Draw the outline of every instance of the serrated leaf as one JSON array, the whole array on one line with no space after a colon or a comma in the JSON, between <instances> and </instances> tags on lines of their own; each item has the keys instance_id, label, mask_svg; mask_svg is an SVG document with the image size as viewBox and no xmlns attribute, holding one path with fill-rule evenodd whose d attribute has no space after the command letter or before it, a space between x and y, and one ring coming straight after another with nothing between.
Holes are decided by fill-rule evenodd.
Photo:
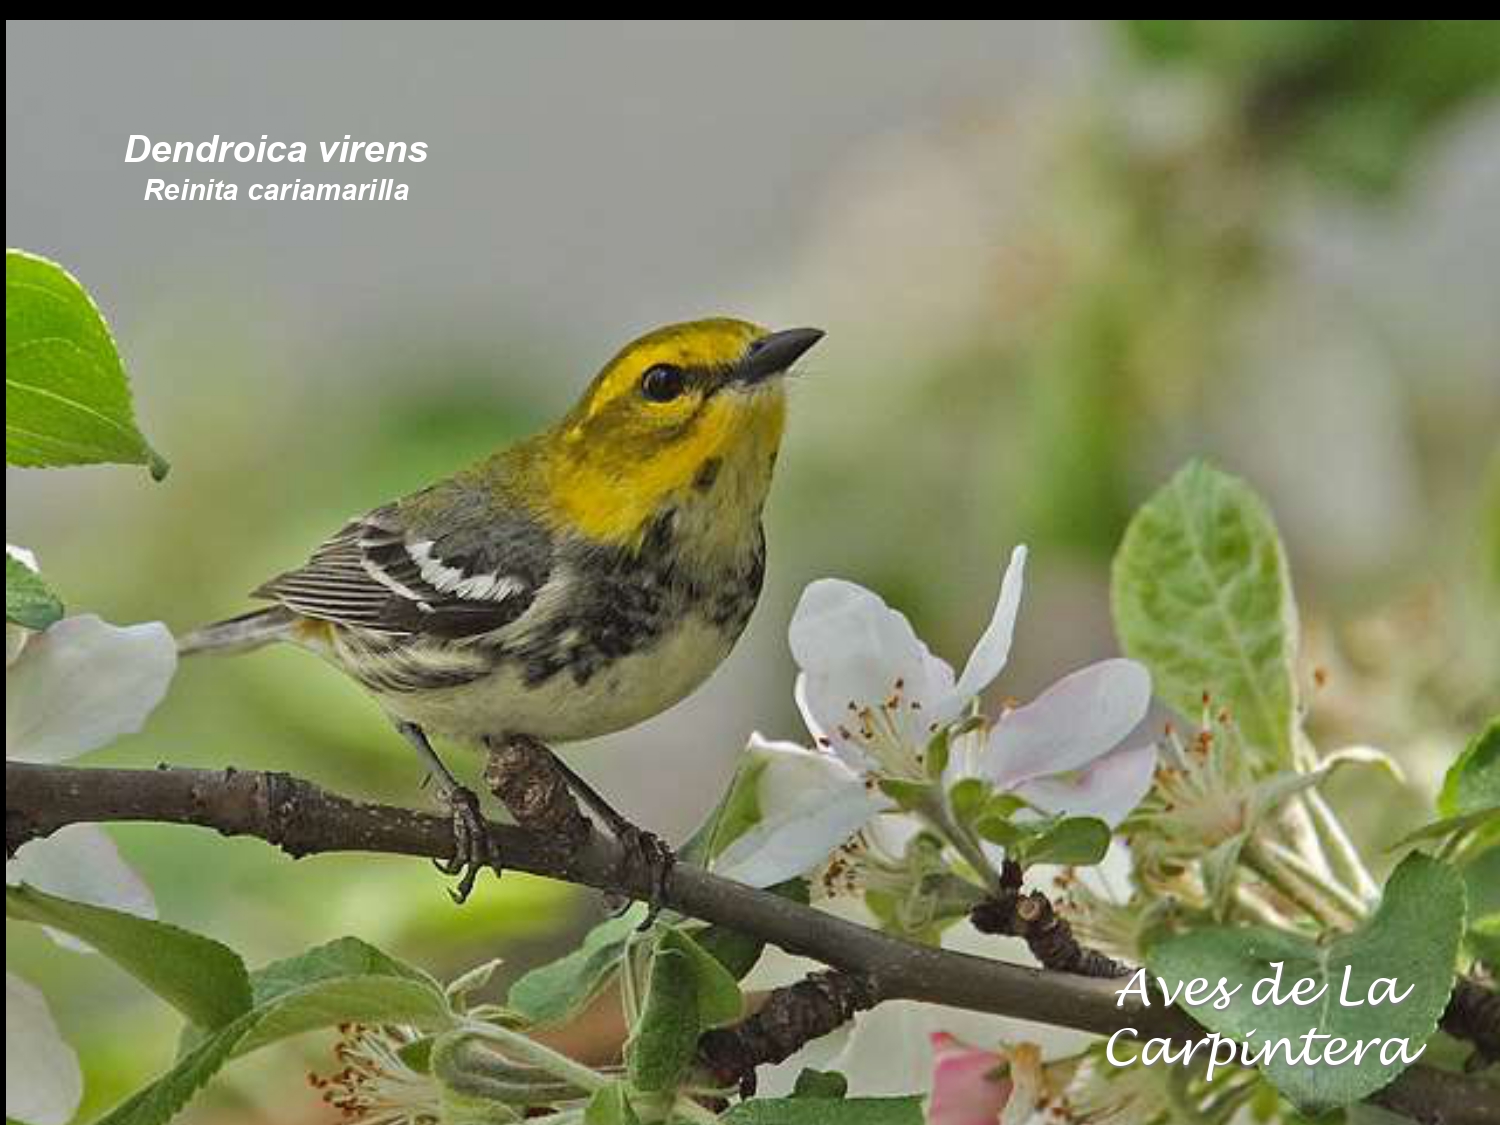
<instances>
[{"instance_id":1,"label":"serrated leaf","mask_svg":"<svg viewBox=\"0 0 1500 1125\"><path fill-rule=\"evenodd\" d=\"M1312 1029L1350 1041L1405 1038L1414 1050L1432 1036L1452 990L1455 958L1464 923L1465 899L1462 881L1451 867L1417 852L1405 859L1388 880L1379 908L1359 930L1320 944L1295 934L1269 928L1216 926L1166 938L1152 945L1146 958L1151 971L1170 982L1222 978L1242 986L1223 1011L1210 1004L1183 1005L1203 1026L1232 1038L1251 1041L1257 1048L1284 1038L1296 1043ZM1387 1086L1405 1067L1401 1062L1383 1063L1377 1050L1366 1055L1360 1065L1290 1064L1283 1050L1260 1068L1270 1081L1305 1112L1320 1112L1354 1103ZM1271 976L1274 962L1284 962L1281 990L1285 996L1300 979L1309 978L1328 989L1313 1006L1258 1004L1251 1002L1256 983ZM1343 978L1346 969L1351 973L1347 997L1364 1001L1377 978L1395 978L1398 990L1412 989L1402 1002L1344 1007Z\"/></svg>"},{"instance_id":2,"label":"serrated leaf","mask_svg":"<svg viewBox=\"0 0 1500 1125\"><path fill-rule=\"evenodd\" d=\"M1443 816L1452 817L1485 811L1500 815L1500 716L1490 720L1485 729L1472 739L1447 771L1438 800L1438 810Z\"/></svg>"},{"instance_id":3,"label":"serrated leaf","mask_svg":"<svg viewBox=\"0 0 1500 1125\"><path fill-rule=\"evenodd\" d=\"M61 619L64 613L63 603L38 574L19 560L8 554L6 558L6 621L37 632Z\"/></svg>"},{"instance_id":4,"label":"serrated leaf","mask_svg":"<svg viewBox=\"0 0 1500 1125\"><path fill-rule=\"evenodd\" d=\"M594 927L578 948L560 959L526 973L511 985L506 1002L508 1008L532 1025L548 1025L563 1022L582 1009L603 990L617 970L628 941L646 914L645 905L637 903L625 912Z\"/></svg>"},{"instance_id":5,"label":"serrated leaf","mask_svg":"<svg viewBox=\"0 0 1500 1125\"><path fill-rule=\"evenodd\" d=\"M632 1087L645 1093L657 1093L674 1089L692 1061L702 1027L698 1010L698 995L693 965L687 953L669 946L658 946L652 961L645 1001L640 1020L625 1048L627 1069Z\"/></svg>"},{"instance_id":6,"label":"serrated leaf","mask_svg":"<svg viewBox=\"0 0 1500 1125\"><path fill-rule=\"evenodd\" d=\"M924 1119L921 1097L903 1097L813 1098L759 1098L742 1102L730 1108L721 1119L727 1125L923 1125Z\"/></svg>"},{"instance_id":7,"label":"serrated leaf","mask_svg":"<svg viewBox=\"0 0 1500 1125\"><path fill-rule=\"evenodd\" d=\"M668 929L661 935L658 949L669 949L683 953L688 959L697 991L697 1017L702 1031L737 1022L743 1015L744 1003L736 978L709 952L685 932L679 929Z\"/></svg>"},{"instance_id":8,"label":"serrated leaf","mask_svg":"<svg viewBox=\"0 0 1500 1125\"><path fill-rule=\"evenodd\" d=\"M246 969L238 954L223 944L173 925L98 906L58 898L24 885L6 888L7 916L52 927L78 938L121 967L199 1027L211 1029L225 1025L251 1008L251 989Z\"/></svg>"},{"instance_id":9,"label":"serrated leaf","mask_svg":"<svg viewBox=\"0 0 1500 1125\"><path fill-rule=\"evenodd\" d=\"M411 979L376 975L330 978L280 995L269 1004L251 1010L256 1019L232 1051L236 1057L303 1032L344 1023L408 1023L422 1029L441 1029L451 1024L453 1016L442 993Z\"/></svg>"},{"instance_id":10,"label":"serrated leaf","mask_svg":"<svg viewBox=\"0 0 1500 1125\"><path fill-rule=\"evenodd\" d=\"M271 977L278 987L269 990L270 998L207 1036L183 1055L171 1069L101 1118L97 1125L165 1125L229 1060L294 1035L347 1022L408 1024L422 1030L439 1031L452 1025L454 1019L439 988L405 973L380 971L364 976L314 976L309 984L290 986L291 974L280 970ZM309 963L331 965L338 957L313 957ZM376 964L384 970L401 963L388 958Z\"/></svg>"},{"instance_id":11,"label":"serrated leaf","mask_svg":"<svg viewBox=\"0 0 1500 1125\"><path fill-rule=\"evenodd\" d=\"M269 963L249 975L255 1004L264 1005L284 994L309 985L336 978L378 976L409 980L442 994L443 990L436 980L421 969L392 957L361 939L348 936L314 947L298 955Z\"/></svg>"},{"instance_id":12,"label":"serrated leaf","mask_svg":"<svg viewBox=\"0 0 1500 1125\"><path fill-rule=\"evenodd\" d=\"M1296 706L1294 671L1297 642L1296 610L1280 537L1265 505L1244 482L1198 461L1185 467L1137 512L1126 532L1112 567L1112 603L1116 630L1125 653L1148 666L1157 695L1188 717L1198 714L1204 692L1211 693L1216 706L1228 707L1248 742L1283 764L1291 762Z\"/></svg>"},{"instance_id":13,"label":"serrated leaf","mask_svg":"<svg viewBox=\"0 0 1500 1125\"><path fill-rule=\"evenodd\" d=\"M105 320L81 284L57 264L20 250L6 251L6 431L8 464L32 467L110 463L144 464L158 480L167 473L167 463L151 448L137 427L128 382L113 338Z\"/></svg>"}]
</instances>

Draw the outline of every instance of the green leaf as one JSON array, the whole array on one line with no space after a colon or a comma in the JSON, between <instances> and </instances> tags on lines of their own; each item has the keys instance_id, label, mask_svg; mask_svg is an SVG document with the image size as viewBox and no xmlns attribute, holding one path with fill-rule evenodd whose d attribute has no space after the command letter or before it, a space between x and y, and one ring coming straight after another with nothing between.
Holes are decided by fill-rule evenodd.
<instances>
[{"instance_id":1,"label":"green leaf","mask_svg":"<svg viewBox=\"0 0 1500 1125\"><path fill-rule=\"evenodd\" d=\"M705 867L737 838L760 821L762 815L759 803L759 783L767 764L765 760L746 753L719 803L679 851L678 860Z\"/></svg>"},{"instance_id":2,"label":"green leaf","mask_svg":"<svg viewBox=\"0 0 1500 1125\"><path fill-rule=\"evenodd\" d=\"M1007 817L996 816L986 813L974 825L974 831L983 839L1005 849L1008 857L1015 858L1010 854L1031 836L1026 826L1016 824Z\"/></svg>"},{"instance_id":3,"label":"green leaf","mask_svg":"<svg viewBox=\"0 0 1500 1125\"><path fill-rule=\"evenodd\" d=\"M746 932L717 925L707 925L693 930L691 936L725 968L736 981L742 979L758 962L766 944L764 940ZM810 900L810 890L806 880L797 878L766 888L771 893L806 906Z\"/></svg>"},{"instance_id":4,"label":"green leaf","mask_svg":"<svg viewBox=\"0 0 1500 1125\"><path fill-rule=\"evenodd\" d=\"M741 931L713 924L694 931L694 937L698 945L711 956L737 981L743 978L758 962L764 950L765 944L763 940Z\"/></svg>"},{"instance_id":5,"label":"green leaf","mask_svg":"<svg viewBox=\"0 0 1500 1125\"><path fill-rule=\"evenodd\" d=\"M195 1044L164 1074L106 1114L97 1125L165 1125L230 1060L290 1036L343 1023L400 1023L431 1031L444 1030L455 1020L441 991L410 968L382 955L367 962L375 971L364 975L320 975L323 970L334 971L342 953L371 948L360 943L335 943L307 957L278 963L266 977L265 1000ZM308 967L307 983L296 986L294 965L301 963Z\"/></svg>"},{"instance_id":6,"label":"green leaf","mask_svg":"<svg viewBox=\"0 0 1500 1125\"><path fill-rule=\"evenodd\" d=\"M113 338L104 319L82 286L57 264L19 250L6 251L6 368L7 462L30 467L110 463L146 464L156 479L164 477L169 466L148 444L136 426L128 382Z\"/></svg>"},{"instance_id":7,"label":"green leaf","mask_svg":"<svg viewBox=\"0 0 1500 1125\"><path fill-rule=\"evenodd\" d=\"M924 771L928 779L935 782L941 780L949 764L951 753L951 728L945 726L933 735L927 745L924 757Z\"/></svg>"},{"instance_id":8,"label":"green leaf","mask_svg":"<svg viewBox=\"0 0 1500 1125\"><path fill-rule=\"evenodd\" d=\"M1484 809L1479 811L1432 821L1408 833L1388 849L1393 851L1418 843L1456 838L1471 832L1478 835L1496 836L1500 828L1494 809Z\"/></svg>"},{"instance_id":9,"label":"green leaf","mask_svg":"<svg viewBox=\"0 0 1500 1125\"><path fill-rule=\"evenodd\" d=\"M486 988L504 962L502 958L493 958L475 966L449 981L444 990L446 995L457 1004L466 1007L469 996Z\"/></svg>"},{"instance_id":10,"label":"green leaf","mask_svg":"<svg viewBox=\"0 0 1500 1125\"><path fill-rule=\"evenodd\" d=\"M1500 716L1491 719L1485 729L1473 738L1448 770L1438 800L1438 810L1448 818L1476 812L1500 810Z\"/></svg>"},{"instance_id":11,"label":"green leaf","mask_svg":"<svg viewBox=\"0 0 1500 1125\"><path fill-rule=\"evenodd\" d=\"M924 1119L921 1097L864 1097L843 1099L799 1097L751 1099L731 1107L720 1119L728 1125L923 1125Z\"/></svg>"},{"instance_id":12,"label":"green leaf","mask_svg":"<svg viewBox=\"0 0 1500 1125\"><path fill-rule=\"evenodd\" d=\"M65 614L62 602L36 573L19 560L6 554L6 620L27 629L40 631L60 619Z\"/></svg>"},{"instance_id":13,"label":"green leaf","mask_svg":"<svg viewBox=\"0 0 1500 1125\"><path fill-rule=\"evenodd\" d=\"M990 795L984 806L984 815L997 817L1008 818L1021 809L1027 807L1027 802L1022 798L1012 793L996 793Z\"/></svg>"},{"instance_id":14,"label":"green leaf","mask_svg":"<svg viewBox=\"0 0 1500 1125\"><path fill-rule=\"evenodd\" d=\"M253 1020L234 1047L233 1054L237 1057L304 1032L348 1022L363 1023L407 1023L426 1030L446 1029L453 1021L452 1013L441 992L408 978L374 975L328 978L283 994L268 1004L252 1009Z\"/></svg>"},{"instance_id":15,"label":"green leaf","mask_svg":"<svg viewBox=\"0 0 1500 1125\"><path fill-rule=\"evenodd\" d=\"M1484 916L1500 912L1500 818L1491 818L1488 832L1476 851L1457 860L1445 857L1449 863L1459 869L1465 880L1470 923L1477 926Z\"/></svg>"},{"instance_id":16,"label":"green leaf","mask_svg":"<svg viewBox=\"0 0 1500 1125\"><path fill-rule=\"evenodd\" d=\"M847 1096L848 1080L842 1073L835 1071L823 1071L809 1067L803 1069L796 1078L791 1096L795 1098L841 1099Z\"/></svg>"},{"instance_id":17,"label":"green leaf","mask_svg":"<svg viewBox=\"0 0 1500 1125\"><path fill-rule=\"evenodd\" d=\"M1038 836L1023 845L1022 865L1049 864L1068 866L1087 866L1100 863L1109 847L1111 835L1108 825L1100 819L1089 817L1066 817L1049 826Z\"/></svg>"},{"instance_id":18,"label":"green leaf","mask_svg":"<svg viewBox=\"0 0 1500 1125\"><path fill-rule=\"evenodd\" d=\"M688 954L670 945L660 945L653 956L645 1001L640 1020L625 1048L627 1068L632 1086L646 1094L674 1090L693 1059L699 1035L703 1029L698 1012L698 990L693 963Z\"/></svg>"},{"instance_id":19,"label":"green leaf","mask_svg":"<svg viewBox=\"0 0 1500 1125\"><path fill-rule=\"evenodd\" d=\"M989 791L989 784L979 778L969 777L960 780L953 785L948 794L949 806L955 818L962 824L966 824L976 817L985 806Z\"/></svg>"},{"instance_id":20,"label":"green leaf","mask_svg":"<svg viewBox=\"0 0 1500 1125\"><path fill-rule=\"evenodd\" d=\"M211 1035L184 1054L170 1070L98 1119L95 1125L162 1125L174 1118L191 1099L226 1063L235 1046L242 1021L238 1021ZM246 1021L250 1019L248 1015L240 1018Z\"/></svg>"},{"instance_id":21,"label":"green leaf","mask_svg":"<svg viewBox=\"0 0 1500 1125\"><path fill-rule=\"evenodd\" d=\"M1229 710L1250 744L1272 754L1278 763L1290 762L1296 711L1294 668L1297 639L1296 610L1280 538L1267 508L1245 483L1198 461L1188 465L1141 508L1131 522L1113 562L1112 599L1116 630L1125 653L1148 666L1157 695L1188 717L1197 715L1205 692Z\"/></svg>"},{"instance_id":22,"label":"green leaf","mask_svg":"<svg viewBox=\"0 0 1500 1125\"><path fill-rule=\"evenodd\" d=\"M343 937L289 958L269 963L251 974L250 979L255 1005L262 1006L286 993L328 980L351 977L378 976L409 980L439 992L444 991L435 979L423 971L388 955L377 948L355 937Z\"/></svg>"},{"instance_id":23,"label":"green leaf","mask_svg":"<svg viewBox=\"0 0 1500 1125\"><path fill-rule=\"evenodd\" d=\"M6 889L7 917L43 924L82 940L121 967L199 1027L213 1029L225 1025L251 1008L251 990L247 971L239 956L221 943L165 923L114 910L55 897L25 885Z\"/></svg>"},{"instance_id":24,"label":"green leaf","mask_svg":"<svg viewBox=\"0 0 1500 1125\"><path fill-rule=\"evenodd\" d=\"M1291 1039L1294 1049L1309 1030L1354 1042L1405 1038L1414 1051L1432 1035L1452 991L1455 957L1465 921L1464 884L1450 866L1416 852L1403 861L1388 880L1378 911L1358 930L1320 944L1297 935L1261 927L1214 927L1167 938L1151 947L1147 960L1152 972L1172 983L1200 978L1242 986L1223 1011L1210 1004L1183 1005L1195 1019L1209 1029L1261 1048L1279 1039ZM1385 1087L1405 1068L1399 1059L1383 1064L1378 1048L1365 1055L1360 1065L1290 1065L1284 1050L1260 1067L1268 1079L1303 1110L1316 1113L1356 1102ZM1284 962L1281 991L1285 997L1301 978L1327 988L1313 1005L1253 1003L1255 984L1272 976L1274 962ZM1349 973L1347 999L1365 1001L1377 978L1395 978L1398 995L1410 986L1411 992L1402 1002L1343 1006L1345 971Z\"/></svg>"},{"instance_id":25,"label":"green leaf","mask_svg":"<svg viewBox=\"0 0 1500 1125\"><path fill-rule=\"evenodd\" d=\"M407 1043L395 1052L401 1061L418 1073L425 1074L430 1073L434 1048L442 1037L437 1035L425 1035Z\"/></svg>"},{"instance_id":26,"label":"green leaf","mask_svg":"<svg viewBox=\"0 0 1500 1125\"><path fill-rule=\"evenodd\" d=\"M935 789L933 783L897 778L881 778L878 783L880 790L904 809L919 809L931 802Z\"/></svg>"},{"instance_id":27,"label":"green leaf","mask_svg":"<svg viewBox=\"0 0 1500 1125\"><path fill-rule=\"evenodd\" d=\"M639 1125L639 1119L629 1099L625 1085L617 1081L597 1091L590 1100L584 1112L583 1125Z\"/></svg>"},{"instance_id":28,"label":"green leaf","mask_svg":"<svg viewBox=\"0 0 1500 1125\"><path fill-rule=\"evenodd\" d=\"M735 977L709 952L684 931L675 928L666 930L660 938L659 949L668 949L683 953L687 957L697 990L697 1006L698 1022L703 1030L734 1023L743 1016L744 1002Z\"/></svg>"},{"instance_id":29,"label":"green leaf","mask_svg":"<svg viewBox=\"0 0 1500 1125\"><path fill-rule=\"evenodd\" d=\"M563 1022L582 1009L604 989L618 968L629 939L646 914L646 906L638 903L617 917L605 921L594 927L577 949L560 959L526 973L511 985L506 1002L509 1009L531 1024L548 1025Z\"/></svg>"},{"instance_id":30,"label":"green leaf","mask_svg":"<svg viewBox=\"0 0 1500 1125\"><path fill-rule=\"evenodd\" d=\"M731 930L726 926L706 926L693 932L693 938L702 950L720 964L733 980L739 981L760 961L760 954L765 953L765 942L739 930Z\"/></svg>"}]
</instances>

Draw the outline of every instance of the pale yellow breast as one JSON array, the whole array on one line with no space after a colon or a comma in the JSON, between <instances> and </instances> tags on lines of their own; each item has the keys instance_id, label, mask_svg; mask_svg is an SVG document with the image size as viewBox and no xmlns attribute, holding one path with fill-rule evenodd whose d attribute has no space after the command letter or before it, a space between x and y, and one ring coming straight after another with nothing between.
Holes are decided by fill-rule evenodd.
<instances>
[{"instance_id":1,"label":"pale yellow breast","mask_svg":"<svg viewBox=\"0 0 1500 1125\"><path fill-rule=\"evenodd\" d=\"M381 696L381 704L397 718L416 723L431 733L467 742L512 733L526 733L547 742L564 743L608 734L636 725L681 701L711 675L731 649L736 638L695 615L686 618L649 649L619 658L580 684L565 670L537 686L528 686L515 663L502 663L493 674L467 685L406 696Z\"/></svg>"}]
</instances>

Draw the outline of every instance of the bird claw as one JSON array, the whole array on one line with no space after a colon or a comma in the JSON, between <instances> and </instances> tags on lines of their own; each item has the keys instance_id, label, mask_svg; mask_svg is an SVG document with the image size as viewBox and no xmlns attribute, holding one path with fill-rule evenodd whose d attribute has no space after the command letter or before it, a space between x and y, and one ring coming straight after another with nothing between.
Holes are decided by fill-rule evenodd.
<instances>
[{"instance_id":1,"label":"bird claw","mask_svg":"<svg viewBox=\"0 0 1500 1125\"><path fill-rule=\"evenodd\" d=\"M644 872L649 889L646 899L648 911L637 930L644 931L652 926L666 902L667 885L676 862L676 855L667 843L651 832L624 821L611 827L622 848L621 874L627 878L637 871Z\"/></svg>"},{"instance_id":2,"label":"bird claw","mask_svg":"<svg viewBox=\"0 0 1500 1125\"><path fill-rule=\"evenodd\" d=\"M458 877L458 884L447 892L455 903L462 905L469 897L480 873L487 867L500 871L496 849L481 811L478 798L473 791L460 786L444 796L451 812L455 854L447 861L433 860L434 865L445 875Z\"/></svg>"}]
</instances>

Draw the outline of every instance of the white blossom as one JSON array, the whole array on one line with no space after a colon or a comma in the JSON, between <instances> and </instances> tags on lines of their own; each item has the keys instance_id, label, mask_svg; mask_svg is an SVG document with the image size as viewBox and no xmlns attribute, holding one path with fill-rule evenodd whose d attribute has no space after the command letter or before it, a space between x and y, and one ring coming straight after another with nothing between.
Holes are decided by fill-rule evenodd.
<instances>
[{"instance_id":1,"label":"white blossom","mask_svg":"<svg viewBox=\"0 0 1500 1125\"><path fill-rule=\"evenodd\" d=\"M176 669L176 643L160 622L117 628L90 614L64 618L38 634L7 624L7 759L51 764L74 758L138 730L163 697ZM59 1124L72 1118L82 1094L76 1055L59 1036L43 997L31 986L7 972L7 1117L37 1125ZM150 917L157 915L150 889L124 861L108 835L93 825L72 825L26 845L6 866L7 885L25 883L57 896ZM67 935L48 930L58 943L81 952L89 948ZM34 570L36 562L29 552L7 545L7 553Z\"/></svg>"}]
</instances>

